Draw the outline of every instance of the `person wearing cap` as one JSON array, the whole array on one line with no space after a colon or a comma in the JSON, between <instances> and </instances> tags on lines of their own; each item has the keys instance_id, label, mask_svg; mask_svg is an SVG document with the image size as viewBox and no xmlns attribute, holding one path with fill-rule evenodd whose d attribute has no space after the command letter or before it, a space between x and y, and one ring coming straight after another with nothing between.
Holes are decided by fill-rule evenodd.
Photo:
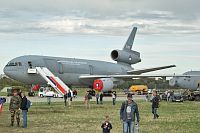
<instances>
[{"instance_id":1,"label":"person wearing cap","mask_svg":"<svg viewBox=\"0 0 200 133\"><path fill-rule=\"evenodd\" d=\"M120 119L122 120L123 124L123 133L134 133L134 127L136 123L135 122L139 123L140 119L139 117L139 113L138 106L132 98L132 94L128 94L127 96L127 100L122 103L120 111ZM136 118L138 119L135 119Z\"/></svg>"},{"instance_id":2,"label":"person wearing cap","mask_svg":"<svg viewBox=\"0 0 200 133\"><path fill-rule=\"evenodd\" d=\"M17 125L19 128L20 120L20 113L21 99L18 94L16 90L13 91L13 96L10 101L9 108L9 110L11 114L11 126L13 126L14 122L14 118L16 115Z\"/></svg>"}]
</instances>

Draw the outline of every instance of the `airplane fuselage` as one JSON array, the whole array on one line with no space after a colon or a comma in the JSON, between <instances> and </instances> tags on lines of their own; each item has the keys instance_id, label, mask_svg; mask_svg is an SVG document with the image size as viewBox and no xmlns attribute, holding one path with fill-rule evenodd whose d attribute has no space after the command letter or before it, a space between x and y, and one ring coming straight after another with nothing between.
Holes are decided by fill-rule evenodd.
<instances>
[{"instance_id":1,"label":"airplane fuselage","mask_svg":"<svg viewBox=\"0 0 200 133\"><path fill-rule=\"evenodd\" d=\"M170 85L172 86L176 85L182 88L187 89L196 90L199 86L200 88L200 77L198 76L187 76L189 77L185 76L187 77L175 77L170 80ZM200 71L187 71L189 72L186 72L182 75L200 75Z\"/></svg>"},{"instance_id":2,"label":"airplane fuselage","mask_svg":"<svg viewBox=\"0 0 200 133\"><path fill-rule=\"evenodd\" d=\"M32 55L28 55L26 56L22 56L15 58L8 63L4 69L4 73L11 78L25 83L28 84L46 84L46 82L40 75L36 74L29 74L27 73L28 69L38 67L47 67L53 74L61 79L64 83L68 85L87 86L92 86L93 82L93 79L89 80L83 80L79 79L80 75L110 75L123 74L127 74L127 71L134 69L129 65L125 64L107 62L103 61L91 60L82 59L68 58L57 57L43 56Z\"/></svg>"}]
</instances>

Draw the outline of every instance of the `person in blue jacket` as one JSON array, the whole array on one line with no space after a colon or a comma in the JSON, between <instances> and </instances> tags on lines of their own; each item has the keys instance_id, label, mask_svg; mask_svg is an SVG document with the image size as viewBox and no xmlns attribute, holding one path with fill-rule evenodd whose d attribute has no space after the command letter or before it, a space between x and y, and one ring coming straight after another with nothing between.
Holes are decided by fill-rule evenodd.
<instances>
[{"instance_id":1,"label":"person in blue jacket","mask_svg":"<svg viewBox=\"0 0 200 133\"><path fill-rule=\"evenodd\" d=\"M136 102L132 100L132 94L128 94L127 96L127 100L122 103L120 111L120 119L122 120L123 124L123 133L134 133L134 127L136 123L135 122L137 122L137 124L138 124L140 120L139 115L138 105L135 103ZM136 118L138 119L135 119Z\"/></svg>"},{"instance_id":2,"label":"person in blue jacket","mask_svg":"<svg viewBox=\"0 0 200 133\"><path fill-rule=\"evenodd\" d=\"M21 105L20 109L22 110L23 120L23 126L21 127L26 128L27 128L27 114L28 110L27 105L27 99L24 93L21 93L22 101L21 100Z\"/></svg>"}]
</instances>

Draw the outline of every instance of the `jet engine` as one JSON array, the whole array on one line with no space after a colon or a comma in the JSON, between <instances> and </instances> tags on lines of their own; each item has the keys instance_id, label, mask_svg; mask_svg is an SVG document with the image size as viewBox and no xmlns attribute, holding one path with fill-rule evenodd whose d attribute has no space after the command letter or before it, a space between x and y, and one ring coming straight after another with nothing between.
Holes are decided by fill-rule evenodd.
<instances>
[{"instance_id":1,"label":"jet engine","mask_svg":"<svg viewBox=\"0 0 200 133\"><path fill-rule=\"evenodd\" d=\"M113 80L109 78L102 78L94 80L93 87L93 89L97 91L101 91L106 92L112 90L114 86Z\"/></svg>"},{"instance_id":2,"label":"jet engine","mask_svg":"<svg viewBox=\"0 0 200 133\"><path fill-rule=\"evenodd\" d=\"M140 53L136 51L130 50L131 51L119 50L113 50L111 53L111 57L114 61L126 63L131 65L132 64L137 64L135 63L141 62Z\"/></svg>"}]
</instances>

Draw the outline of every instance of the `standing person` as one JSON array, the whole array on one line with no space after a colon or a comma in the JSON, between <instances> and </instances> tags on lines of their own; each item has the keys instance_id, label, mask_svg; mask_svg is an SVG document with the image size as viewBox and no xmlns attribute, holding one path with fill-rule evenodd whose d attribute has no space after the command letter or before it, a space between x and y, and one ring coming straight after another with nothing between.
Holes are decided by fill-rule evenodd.
<instances>
[{"instance_id":1,"label":"standing person","mask_svg":"<svg viewBox=\"0 0 200 133\"><path fill-rule=\"evenodd\" d=\"M100 95L99 97L99 92L97 92L96 95L96 103L99 104L99 99Z\"/></svg>"},{"instance_id":2,"label":"standing person","mask_svg":"<svg viewBox=\"0 0 200 133\"><path fill-rule=\"evenodd\" d=\"M86 108L90 108L90 98L91 96L89 92L87 90L86 93L84 97L85 102L84 100Z\"/></svg>"},{"instance_id":3,"label":"standing person","mask_svg":"<svg viewBox=\"0 0 200 133\"><path fill-rule=\"evenodd\" d=\"M68 95L68 105L71 106L71 104L72 98L71 100L72 96L71 90L69 90Z\"/></svg>"},{"instance_id":4,"label":"standing person","mask_svg":"<svg viewBox=\"0 0 200 133\"><path fill-rule=\"evenodd\" d=\"M145 96L146 100L147 103L149 100L148 92Z\"/></svg>"},{"instance_id":5,"label":"standing person","mask_svg":"<svg viewBox=\"0 0 200 133\"><path fill-rule=\"evenodd\" d=\"M68 91L71 93L70 101L72 102L73 96L74 98L73 91L72 90ZM71 103L70 104L71 106Z\"/></svg>"},{"instance_id":6,"label":"standing person","mask_svg":"<svg viewBox=\"0 0 200 133\"><path fill-rule=\"evenodd\" d=\"M47 102L49 106L51 103L51 97L53 96L47 96Z\"/></svg>"},{"instance_id":7,"label":"standing person","mask_svg":"<svg viewBox=\"0 0 200 133\"><path fill-rule=\"evenodd\" d=\"M103 93L101 91L100 98L100 104L103 104Z\"/></svg>"},{"instance_id":8,"label":"standing person","mask_svg":"<svg viewBox=\"0 0 200 133\"><path fill-rule=\"evenodd\" d=\"M170 99L170 91L168 89L167 96L167 100L169 103Z\"/></svg>"},{"instance_id":9,"label":"standing person","mask_svg":"<svg viewBox=\"0 0 200 133\"><path fill-rule=\"evenodd\" d=\"M111 128L112 130L112 125L109 121L109 116L107 116L105 117L105 121L106 122L102 123L101 128L103 129L103 133L110 133Z\"/></svg>"},{"instance_id":10,"label":"standing person","mask_svg":"<svg viewBox=\"0 0 200 133\"><path fill-rule=\"evenodd\" d=\"M23 120L23 128L27 128L27 114L28 110L27 105L27 99L23 92L21 92L21 94L22 100L20 109L22 110Z\"/></svg>"},{"instance_id":11,"label":"standing person","mask_svg":"<svg viewBox=\"0 0 200 133\"><path fill-rule=\"evenodd\" d=\"M77 90L74 90L73 93L74 98L77 98Z\"/></svg>"},{"instance_id":12,"label":"standing person","mask_svg":"<svg viewBox=\"0 0 200 133\"><path fill-rule=\"evenodd\" d=\"M113 91L112 96L113 105L115 105L116 99L116 92L114 92Z\"/></svg>"},{"instance_id":13,"label":"standing person","mask_svg":"<svg viewBox=\"0 0 200 133\"><path fill-rule=\"evenodd\" d=\"M67 102L68 94L69 93L65 92L64 97L65 108L67 106Z\"/></svg>"},{"instance_id":14,"label":"standing person","mask_svg":"<svg viewBox=\"0 0 200 133\"><path fill-rule=\"evenodd\" d=\"M9 108L9 110L11 114L11 126L13 126L14 122L14 118L16 115L17 125L19 128L20 120L20 113L21 99L17 93L17 92L15 89L13 92L13 96L10 101Z\"/></svg>"},{"instance_id":15,"label":"standing person","mask_svg":"<svg viewBox=\"0 0 200 133\"><path fill-rule=\"evenodd\" d=\"M157 115L157 110L159 107L159 99L160 101L158 94L157 96L157 91L153 91L153 95L152 104L152 109L153 119L155 119L159 117L158 113Z\"/></svg>"},{"instance_id":16,"label":"standing person","mask_svg":"<svg viewBox=\"0 0 200 133\"><path fill-rule=\"evenodd\" d=\"M120 111L120 118L123 122L123 133L134 133L135 119L135 115L137 118L137 122L138 124L140 119L139 117L139 113L138 106L132 99L132 94L128 94L127 96L127 100L122 103Z\"/></svg>"},{"instance_id":17,"label":"standing person","mask_svg":"<svg viewBox=\"0 0 200 133\"><path fill-rule=\"evenodd\" d=\"M53 95L48 87L46 87L47 91L46 94L48 106L49 105L51 104L51 99L54 95L54 93Z\"/></svg>"}]
</instances>

